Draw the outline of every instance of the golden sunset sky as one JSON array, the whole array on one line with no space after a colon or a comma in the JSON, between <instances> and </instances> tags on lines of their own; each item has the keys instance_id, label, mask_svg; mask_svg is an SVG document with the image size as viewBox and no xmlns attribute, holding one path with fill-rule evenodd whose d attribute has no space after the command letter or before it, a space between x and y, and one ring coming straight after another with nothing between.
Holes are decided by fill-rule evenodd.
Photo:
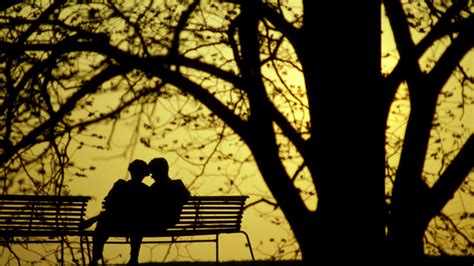
<instances>
[{"instance_id":1,"label":"golden sunset sky","mask_svg":"<svg viewBox=\"0 0 474 266\"><path fill-rule=\"evenodd\" d=\"M78 177L68 172L70 194L92 196L88 209L88 217L95 216L100 210L102 200L118 179L130 179L127 171L128 163L135 159L141 159L147 162L156 157L165 157L170 163L170 177L182 179L194 195L235 195L242 194L250 196L248 204L264 198L274 201L253 162L238 164L211 162L207 168L190 163L178 153L155 147L151 148L140 142L139 136L146 133L136 118L123 115L116 125L109 123L97 125L84 132L91 136L96 134L106 136L100 140L85 136L82 140L86 143L93 141L107 149L85 146L78 150L79 143L73 144L71 158L83 167L94 166L95 170L87 172L87 177ZM266 259L278 252L279 248L283 249L282 258L291 259L300 257L294 253L298 246L293 240L291 231L279 210L274 210L273 206L262 203L246 210L243 221L242 230L248 233L257 259ZM191 245L183 244L169 248L169 245L142 245L139 262L170 260L200 260L205 261L214 260L215 256L214 244L209 243ZM223 235L220 244L220 260L251 260L243 235L231 236ZM402 86L398 94L399 98L393 106L398 112L390 117L388 122L390 134L403 138L406 120L410 108L406 96L406 89ZM382 53L382 63L382 72L389 73L397 62L396 49L387 19L383 16ZM175 100L157 102L155 109L142 110L157 124L164 124L178 109L187 103ZM191 141L195 138L206 139L206 132L188 132L184 129L173 132L157 142L161 143L183 143ZM106 245L104 256L116 263L126 262L129 257L129 245ZM446 209L447 213L463 210L474 212L474 201L472 197L468 198L457 193ZM236 158L244 160L251 155L248 149L236 139L229 138L223 144ZM474 134L474 106L470 105L464 112L461 120L452 121L453 129L462 124ZM97 110L116 106L118 99L115 95L104 95L95 99L93 108ZM469 66L469 71L474 74L474 51L470 51L462 63ZM424 167L430 172L437 172L440 167L439 162L429 159ZM289 73L290 82L304 87L301 73ZM432 47L424 59L419 62L423 66L427 57L433 56L442 51L442 42L439 47ZM306 190L313 191L312 184L303 179L298 185ZM307 196L307 206L317 206L317 196ZM395 155L388 160L391 165L396 165L398 157ZM453 80L447 85L447 89L458 84ZM441 106L448 111L452 107L447 103ZM145 183L152 184L151 178L147 177ZM299 164L287 165L292 169ZM423 37L415 34L415 40ZM472 172L470 178L474 178Z\"/></svg>"}]
</instances>

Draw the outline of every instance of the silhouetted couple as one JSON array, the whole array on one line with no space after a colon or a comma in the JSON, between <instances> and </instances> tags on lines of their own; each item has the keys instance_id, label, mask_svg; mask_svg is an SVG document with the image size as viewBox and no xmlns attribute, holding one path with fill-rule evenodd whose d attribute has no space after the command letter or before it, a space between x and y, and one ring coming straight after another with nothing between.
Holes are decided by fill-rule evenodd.
<instances>
[{"instance_id":1,"label":"silhouetted couple","mask_svg":"<svg viewBox=\"0 0 474 266\"><path fill-rule=\"evenodd\" d=\"M138 257L143 235L148 232L158 232L163 231L177 223L183 206L189 198L190 194L181 180L175 180L170 178L168 173L169 169L167 161L163 158L155 158L148 163L141 160L134 160L128 167L131 176L131 180L127 181L121 179L117 181L104 199L104 211L97 216L92 218L85 222L85 227L89 226L97 220L97 224L93 236L93 251L91 265L96 265L102 256L104 245L110 236L125 236L130 238L130 259L127 265L134 265L138 264ZM142 183L143 179L150 174L155 181L150 187Z\"/></svg>"}]
</instances>

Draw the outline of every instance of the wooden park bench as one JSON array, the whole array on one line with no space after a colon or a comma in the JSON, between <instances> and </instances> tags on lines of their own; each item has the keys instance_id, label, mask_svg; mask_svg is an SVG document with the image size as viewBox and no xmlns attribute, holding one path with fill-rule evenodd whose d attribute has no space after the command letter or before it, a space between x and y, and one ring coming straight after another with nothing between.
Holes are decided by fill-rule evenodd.
<instances>
[{"instance_id":1,"label":"wooden park bench","mask_svg":"<svg viewBox=\"0 0 474 266\"><path fill-rule=\"evenodd\" d=\"M144 235L143 244L150 243L156 244L161 243L206 242L211 242L215 243L216 262L219 263L219 235L224 234L242 233L245 236L252 260L255 260L249 237L247 233L241 230L241 226L245 204L248 196L192 196L184 206L178 223L172 227L163 232L149 232ZM107 242L109 244L120 244L129 243L129 239L121 235L115 235L112 237L124 237L123 240L112 239ZM205 239L192 239L196 236L205 236Z\"/></svg>"},{"instance_id":2,"label":"wooden park bench","mask_svg":"<svg viewBox=\"0 0 474 266\"><path fill-rule=\"evenodd\" d=\"M51 196L29 195L0 195L0 237L1 245L7 246L11 244L26 243L61 243L60 265L64 263L64 247L67 236L79 236L81 243L80 245L82 258L82 263L85 264L85 259L82 240L82 232L79 228L79 222L85 218L86 207L90 197L84 196Z\"/></svg>"}]
</instances>

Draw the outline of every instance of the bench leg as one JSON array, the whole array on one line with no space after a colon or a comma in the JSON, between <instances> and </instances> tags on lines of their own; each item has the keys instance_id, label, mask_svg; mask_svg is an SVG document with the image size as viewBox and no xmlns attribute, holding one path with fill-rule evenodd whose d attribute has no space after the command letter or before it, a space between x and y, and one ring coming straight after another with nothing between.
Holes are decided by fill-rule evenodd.
<instances>
[{"instance_id":1,"label":"bench leg","mask_svg":"<svg viewBox=\"0 0 474 266\"><path fill-rule=\"evenodd\" d=\"M87 258L89 262L89 264L92 260L91 249L91 245L89 241L89 237L87 236L85 236L85 242L87 243L85 243L87 251Z\"/></svg>"},{"instance_id":2,"label":"bench leg","mask_svg":"<svg viewBox=\"0 0 474 266\"><path fill-rule=\"evenodd\" d=\"M61 244L60 242L61 246L60 261L60 265L64 265L64 242L65 240L63 236L61 236Z\"/></svg>"},{"instance_id":3,"label":"bench leg","mask_svg":"<svg viewBox=\"0 0 474 266\"><path fill-rule=\"evenodd\" d=\"M82 264L85 265L86 265L85 259L84 244L84 236L81 235L79 238L80 238L80 246L81 254Z\"/></svg>"},{"instance_id":4,"label":"bench leg","mask_svg":"<svg viewBox=\"0 0 474 266\"><path fill-rule=\"evenodd\" d=\"M240 231L240 233L244 234L246 238L250 253L253 261L255 261L255 259L253 251L251 244L250 239L247 233L243 231Z\"/></svg>"},{"instance_id":5,"label":"bench leg","mask_svg":"<svg viewBox=\"0 0 474 266\"><path fill-rule=\"evenodd\" d=\"M215 239L216 247L216 265L220 264L219 263L219 234L216 234L216 241Z\"/></svg>"}]
</instances>

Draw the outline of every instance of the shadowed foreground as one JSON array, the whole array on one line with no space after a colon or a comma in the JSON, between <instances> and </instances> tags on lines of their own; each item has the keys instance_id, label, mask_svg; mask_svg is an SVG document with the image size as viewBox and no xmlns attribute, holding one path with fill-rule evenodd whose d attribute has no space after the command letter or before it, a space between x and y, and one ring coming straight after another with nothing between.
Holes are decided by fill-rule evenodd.
<instances>
[{"instance_id":1,"label":"shadowed foreground","mask_svg":"<svg viewBox=\"0 0 474 266\"><path fill-rule=\"evenodd\" d=\"M445 256L441 257L425 257L423 261L416 264L420 266L428 266L470 266L474 265L474 256ZM236 261L222 262L218 265L227 266L300 266L302 265L301 261L295 261L291 260L287 261L275 261L262 260L258 261ZM164 263L145 263L141 265L151 266L155 265L160 266L166 265L187 266L212 266L216 265L215 262L168 262ZM387 260L387 266L389 263Z\"/></svg>"},{"instance_id":2,"label":"shadowed foreground","mask_svg":"<svg viewBox=\"0 0 474 266\"><path fill-rule=\"evenodd\" d=\"M300 261L278 261L260 260L255 261L236 261L220 262L219 266L220 265L225 266L298 266L302 265ZM177 266L213 266L217 264L214 262L168 262L164 263L145 263L141 265L151 266L155 265L166 266L176 265Z\"/></svg>"}]
</instances>

